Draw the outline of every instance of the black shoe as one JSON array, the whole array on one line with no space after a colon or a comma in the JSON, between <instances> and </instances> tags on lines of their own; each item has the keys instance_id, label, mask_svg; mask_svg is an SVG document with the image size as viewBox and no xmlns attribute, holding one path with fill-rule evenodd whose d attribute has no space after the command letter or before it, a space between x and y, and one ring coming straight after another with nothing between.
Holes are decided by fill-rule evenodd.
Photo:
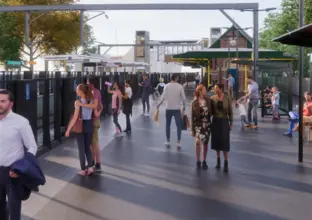
<instances>
[{"instance_id":1,"label":"black shoe","mask_svg":"<svg viewBox=\"0 0 312 220\"><path fill-rule=\"evenodd\" d=\"M95 161L93 159L92 163L92 167L96 166L95 165Z\"/></svg>"},{"instance_id":2,"label":"black shoe","mask_svg":"<svg viewBox=\"0 0 312 220\"><path fill-rule=\"evenodd\" d=\"M203 161L202 164L202 168L203 170L207 170L208 168L207 162L205 161Z\"/></svg>"},{"instance_id":3,"label":"black shoe","mask_svg":"<svg viewBox=\"0 0 312 220\"><path fill-rule=\"evenodd\" d=\"M98 163L96 163L94 167L94 172L101 172L101 165Z\"/></svg>"},{"instance_id":4,"label":"black shoe","mask_svg":"<svg viewBox=\"0 0 312 220\"><path fill-rule=\"evenodd\" d=\"M225 159L224 164L223 172L227 173L228 171L228 161L226 160Z\"/></svg>"},{"instance_id":5,"label":"black shoe","mask_svg":"<svg viewBox=\"0 0 312 220\"><path fill-rule=\"evenodd\" d=\"M221 162L220 158L217 158L217 163L215 167L216 169L220 169L221 167Z\"/></svg>"},{"instance_id":6,"label":"black shoe","mask_svg":"<svg viewBox=\"0 0 312 220\"><path fill-rule=\"evenodd\" d=\"M196 167L198 168L196 169L200 169L201 167L201 161L197 161Z\"/></svg>"}]
</instances>

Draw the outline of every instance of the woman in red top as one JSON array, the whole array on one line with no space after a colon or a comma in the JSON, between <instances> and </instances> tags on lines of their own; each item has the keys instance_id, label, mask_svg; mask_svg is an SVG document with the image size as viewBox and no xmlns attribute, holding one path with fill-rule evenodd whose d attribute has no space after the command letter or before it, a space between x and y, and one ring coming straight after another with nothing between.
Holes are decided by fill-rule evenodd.
<instances>
[{"instance_id":1,"label":"woman in red top","mask_svg":"<svg viewBox=\"0 0 312 220\"><path fill-rule=\"evenodd\" d=\"M305 92L304 95L306 101L305 102L303 108L303 124L312 123L312 93L308 92ZM299 129L299 124L297 124L297 125L294 129L294 131L298 131Z\"/></svg>"}]
</instances>

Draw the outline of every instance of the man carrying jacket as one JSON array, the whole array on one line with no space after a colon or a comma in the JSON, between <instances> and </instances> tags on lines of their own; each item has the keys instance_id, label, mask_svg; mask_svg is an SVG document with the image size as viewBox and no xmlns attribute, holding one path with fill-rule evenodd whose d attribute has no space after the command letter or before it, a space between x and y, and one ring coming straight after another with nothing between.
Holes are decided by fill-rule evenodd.
<instances>
[{"instance_id":1,"label":"man carrying jacket","mask_svg":"<svg viewBox=\"0 0 312 220\"><path fill-rule=\"evenodd\" d=\"M37 145L31 128L28 120L25 118L17 114L12 112L12 108L14 99L12 93L7 90L0 90L0 161L0 220L6 220L8 215L10 220L21 220L21 198L11 185L18 180L19 176L10 169L11 165L23 158L25 153L25 148L31 154L35 155L37 151ZM7 205L6 198L8 195L8 203ZM6 206L8 209L8 214L6 211Z\"/></svg>"}]
</instances>

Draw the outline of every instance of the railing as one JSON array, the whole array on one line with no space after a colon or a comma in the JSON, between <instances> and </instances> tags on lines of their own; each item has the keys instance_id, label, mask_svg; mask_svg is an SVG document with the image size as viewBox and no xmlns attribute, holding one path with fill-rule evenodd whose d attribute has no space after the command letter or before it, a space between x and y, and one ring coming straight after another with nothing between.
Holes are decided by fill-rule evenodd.
<instances>
[{"instance_id":1,"label":"railing","mask_svg":"<svg viewBox=\"0 0 312 220\"><path fill-rule=\"evenodd\" d=\"M33 130L39 146L45 149L49 149L60 142L63 136L73 110L74 103L77 97L75 91L78 84L86 82L87 76L92 75L96 77L98 82L97 86L101 92L103 105L103 117L110 114L111 97L107 92L106 81L112 82L117 80L120 84L129 79L132 83L133 99L138 99L140 95L141 91L138 84L141 79L141 74L134 73L104 73L82 72L41 72L37 73L25 72L20 73L8 72L0 72L0 88L8 89L15 95L15 103L13 109L17 113L22 115L28 119ZM160 77L164 78L165 82L169 82L170 74L164 74L152 73L149 78L153 87L157 85ZM182 82L190 82L195 80L195 73L185 73L180 76Z\"/></svg>"}]
</instances>

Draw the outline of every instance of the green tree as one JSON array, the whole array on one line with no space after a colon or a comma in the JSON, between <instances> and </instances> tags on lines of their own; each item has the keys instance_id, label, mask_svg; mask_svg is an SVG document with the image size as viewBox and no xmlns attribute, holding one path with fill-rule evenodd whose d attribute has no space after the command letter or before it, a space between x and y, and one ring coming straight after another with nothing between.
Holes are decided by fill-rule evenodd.
<instances>
[{"instance_id":1,"label":"green tree","mask_svg":"<svg viewBox=\"0 0 312 220\"><path fill-rule=\"evenodd\" d=\"M16 23L15 24L14 32L23 40L20 49L21 55L27 56L26 61L31 61L33 61L43 54L48 54L53 55L70 53L76 49L80 44L80 16L79 11L52 11L50 12L31 12L30 17L30 45L26 45L24 32L25 28L25 13L10 13ZM4 0L4 5L47 5L70 4L75 4L76 0ZM86 43L91 43L94 38L92 29L89 25L85 24L85 30L87 30L85 35ZM28 67L32 72L34 65L30 65L26 62L24 67ZM90 46L84 45L88 48ZM12 36L11 33L8 34ZM2 32L1 28L0 32Z\"/></svg>"},{"instance_id":2,"label":"green tree","mask_svg":"<svg viewBox=\"0 0 312 220\"><path fill-rule=\"evenodd\" d=\"M289 54L295 55L299 56L299 48L295 46L285 45L271 41L275 38L289 32L299 28L299 0L283 0L281 4L281 8L279 12L269 13L264 22L265 28L260 34L260 47L265 48L279 50ZM305 0L305 24L312 23L312 0ZM310 48L305 49L306 61L308 60L307 54L312 52ZM305 62L305 72L308 72L308 62Z\"/></svg>"},{"instance_id":3,"label":"green tree","mask_svg":"<svg viewBox=\"0 0 312 220\"><path fill-rule=\"evenodd\" d=\"M20 50L22 43L22 38L15 31L16 22L14 18L11 14L5 13L0 13L0 61L13 60L20 60ZM1 0L0 2L0 6L2 4Z\"/></svg>"}]
</instances>

